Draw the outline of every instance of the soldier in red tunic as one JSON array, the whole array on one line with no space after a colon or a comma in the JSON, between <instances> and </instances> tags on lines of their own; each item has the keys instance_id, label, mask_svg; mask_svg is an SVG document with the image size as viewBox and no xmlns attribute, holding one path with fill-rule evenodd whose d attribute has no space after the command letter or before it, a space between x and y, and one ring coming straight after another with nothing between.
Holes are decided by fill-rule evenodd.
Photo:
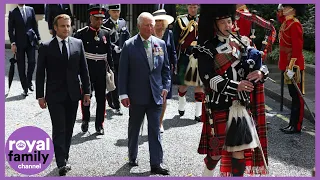
<instances>
[{"instance_id":1,"label":"soldier in red tunic","mask_svg":"<svg viewBox=\"0 0 320 180\"><path fill-rule=\"evenodd\" d=\"M244 18L238 16L238 17L236 16L234 25L233 32L236 32L238 30L240 35L249 37L251 33L251 26L252 22ZM238 12L241 13L246 14L250 14L250 13L246 5L244 4L237 4L236 7Z\"/></svg>"},{"instance_id":2,"label":"soldier in red tunic","mask_svg":"<svg viewBox=\"0 0 320 180\"><path fill-rule=\"evenodd\" d=\"M305 9L305 5L297 4L284 4L279 6L278 19L282 24L279 31L279 45L280 51L279 64L279 68L284 74L284 81L288 86L289 92L292 99L291 112L290 121L288 126L280 129L282 131L287 134L300 133L301 131L304 114L304 102L291 80L293 78L297 83L297 84L304 95L304 76L305 62L304 57L302 52L303 48L303 30L302 26L300 22L296 17L302 15Z\"/></svg>"}]
</instances>

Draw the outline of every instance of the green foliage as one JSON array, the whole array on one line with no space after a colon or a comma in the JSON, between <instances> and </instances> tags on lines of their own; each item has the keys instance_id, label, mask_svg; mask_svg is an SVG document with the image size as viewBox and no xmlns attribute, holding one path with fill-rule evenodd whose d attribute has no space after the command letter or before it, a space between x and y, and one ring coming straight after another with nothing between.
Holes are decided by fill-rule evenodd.
<instances>
[{"instance_id":1,"label":"green foliage","mask_svg":"<svg viewBox=\"0 0 320 180\"><path fill-rule=\"evenodd\" d=\"M278 46L274 46L274 48L271 53L269 53L267 57L267 62L265 63L270 64L277 64L279 59L279 48ZM307 64L311 64L315 65L315 52L306 50L303 50L303 53L306 65Z\"/></svg>"},{"instance_id":2,"label":"green foliage","mask_svg":"<svg viewBox=\"0 0 320 180\"><path fill-rule=\"evenodd\" d=\"M311 64L315 65L315 52L311 51L304 50L303 53L305 59L305 63L307 64Z\"/></svg>"},{"instance_id":3,"label":"green foliage","mask_svg":"<svg viewBox=\"0 0 320 180\"><path fill-rule=\"evenodd\" d=\"M186 4L177 4L176 6L177 16L180 15L187 14L188 13Z\"/></svg>"},{"instance_id":4,"label":"green foliage","mask_svg":"<svg viewBox=\"0 0 320 180\"><path fill-rule=\"evenodd\" d=\"M297 17L303 25L304 31L304 49L311 51L315 51L315 30L314 32L315 26L315 5L313 4L308 4L306 11L306 12L303 16L299 17ZM257 15L258 15L267 20L274 19L275 21L274 26L276 29L278 34L281 25L277 20L277 8L278 4L247 4L247 8L248 7L250 11L255 10L257 11ZM265 32L263 28L259 27L256 28L256 32L255 34L257 38L255 40L256 45L259 50L265 34ZM275 44L278 44L278 39L277 37Z\"/></svg>"}]
</instances>

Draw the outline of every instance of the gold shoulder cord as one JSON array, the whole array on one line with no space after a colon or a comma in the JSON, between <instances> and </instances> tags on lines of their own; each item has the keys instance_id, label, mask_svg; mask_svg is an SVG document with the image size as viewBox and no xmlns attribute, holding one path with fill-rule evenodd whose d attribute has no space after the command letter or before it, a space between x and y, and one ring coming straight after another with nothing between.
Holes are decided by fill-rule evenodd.
<instances>
[{"instance_id":1,"label":"gold shoulder cord","mask_svg":"<svg viewBox=\"0 0 320 180\"><path fill-rule=\"evenodd\" d=\"M285 30L286 32L294 23L299 22L299 20L295 18L294 17L294 21L291 23L286 27L285 27L287 19L281 26L280 29L281 34L280 32L279 35L279 41L280 39L284 41L285 43L286 44L290 46L293 45L291 44L284 40L286 39L282 38L284 36L282 35L287 35L285 36L290 37L286 34L285 34Z\"/></svg>"},{"instance_id":2,"label":"gold shoulder cord","mask_svg":"<svg viewBox=\"0 0 320 180\"><path fill-rule=\"evenodd\" d=\"M183 33L185 35L179 40L179 44L181 44L187 36L190 33L188 32L193 32L191 31L195 30L195 37L196 35L198 23L196 21L192 20L190 21L186 27L183 27L182 23L180 18L177 19L179 20L177 20L180 27L182 31L180 35L180 37Z\"/></svg>"}]
</instances>

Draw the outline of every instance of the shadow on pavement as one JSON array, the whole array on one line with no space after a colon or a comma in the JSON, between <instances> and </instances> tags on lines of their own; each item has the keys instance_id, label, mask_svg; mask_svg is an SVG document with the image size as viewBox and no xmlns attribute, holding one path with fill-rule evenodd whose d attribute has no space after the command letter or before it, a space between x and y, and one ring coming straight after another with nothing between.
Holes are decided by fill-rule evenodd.
<instances>
[{"instance_id":1,"label":"shadow on pavement","mask_svg":"<svg viewBox=\"0 0 320 180\"><path fill-rule=\"evenodd\" d=\"M59 171L57 167L50 172L43 177L54 177L59 176Z\"/></svg>"},{"instance_id":2,"label":"shadow on pavement","mask_svg":"<svg viewBox=\"0 0 320 180\"><path fill-rule=\"evenodd\" d=\"M5 102L17 101L22 100L27 98L25 96L21 94L22 95L18 95L10 97L5 99ZM5 95L8 96L8 95L9 94Z\"/></svg>"},{"instance_id":3,"label":"shadow on pavement","mask_svg":"<svg viewBox=\"0 0 320 180\"><path fill-rule=\"evenodd\" d=\"M88 135L90 136L84 136L84 137L82 136L86 134L86 133L90 133L88 132L84 133L82 132L79 133L73 136L71 141L71 145L74 145L81 144L87 141L97 140L101 139L96 137L99 135L95 133Z\"/></svg>"},{"instance_id":4,"label":"shadow on pavement","mask_svg":"<svg viewBox=\"0 0 320 180\"><path fill-rule=\"evenodd\" d=\"M193 125L198 123L200 123L196 121L192 119L193 120L189 119L185 119L181 117L179 116L181 115L176 115L171 119L164 119L163 122L163 126L165 130L172 128L179 127L183 127Z\"/></svg>"},{"instance_id":5,"label":"shadow on pavement","mask_svg":"<svg viewBox=\"0 0 320 180\"><path fill-rule=\"evenodd\" d=\"M150 171L145 172L141 173L130 173L130 170L133 168L127 163L125 164L113 174L105 177L114 176L139 176L137 177L141 176L139 177L144 176L150 176Z\"/></svg>"}]
</instances>

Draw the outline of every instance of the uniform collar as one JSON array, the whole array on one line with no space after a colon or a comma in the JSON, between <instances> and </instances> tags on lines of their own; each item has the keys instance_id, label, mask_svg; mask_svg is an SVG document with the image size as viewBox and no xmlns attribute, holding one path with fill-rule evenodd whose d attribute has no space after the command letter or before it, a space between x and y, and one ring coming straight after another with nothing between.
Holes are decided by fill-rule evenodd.
<instances>
[{"instance_id":1,"label":"uniform collar","mask_svg":"<svg viewBox=\"0 0 320 180\"><path fill-rule=\"evenodd\" d=\"M91 26L89 26L90 29L95 32L99 32L100 28L98 29L96 29Z\"/></svg>"},{"instance_id":2,"label":"uniform collar","mask_svg":"<svg viewBox=\"0 0 320 180\"><path fill-rule=\"evenodd\" d=\"M294 15L288 15L290 16L286 16L285 19L287 20L294 19Z\"/></svg>"},{"instance_id":3,"label":"uniform collar","mask_svg":"<svg viewBox=\"0 0 320 180\"><path fill-rule=\"evenodd\" d=\"M192 20L196 19L197 15L193 16L192 17L189 13L188 15L188 18Z\"/></svg>"},{"instance_id":4,"label":"uniform collar","mask_svg":"<svg viewBox=\"0 0 320 180\"><path fill-rule=\"evenodd\" d=\"M222 36L217 34L218 40L222 42L227 42L227 41L230 37L232 35L226 36L228 37Z\"/></svg>"},{"instance_id":5,"label":"uniform collar","mask_svg":"<svg viewBox=\"0 0 320 180\"><path fill-rule=\"evenodd\" d=\"M115 20L113 20L110 16L110 20L115 24L119 24L119 19Z\"/></svg>"}]
</instances>

